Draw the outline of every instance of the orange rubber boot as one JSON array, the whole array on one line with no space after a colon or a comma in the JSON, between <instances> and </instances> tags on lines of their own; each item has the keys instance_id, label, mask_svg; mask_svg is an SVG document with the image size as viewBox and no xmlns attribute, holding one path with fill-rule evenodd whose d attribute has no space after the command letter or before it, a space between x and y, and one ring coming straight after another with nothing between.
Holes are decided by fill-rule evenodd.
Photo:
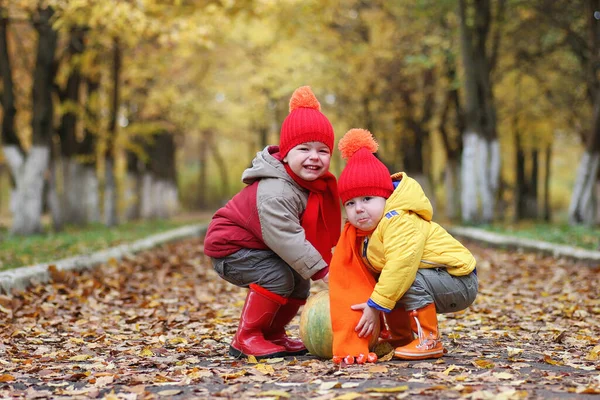
<instances>
[{"instance_id":1,"label":"orange rubber boot","mask_svg":"<svg viewBox=\"0 0 600 400\"><path fill-rule=\"evenodd\" d=\"M276 314L282 305L286 303L287 299L269 291L256 284L251 284L241 315L238 329L230 345L229 354L235 357L254 355L257 359L275 357L282 357L286 355L286 351L285 347L272 343L264 338L263 331L270 328Z\"/></svg>"},{"instance_id":2,"label":"orange rubber boot","mask_svg":"<svg viewBox=\"0 0 600 400\"><path fill-rule=\"evenodd\" d=\"M415 324L412 328L416 327L417 338L407 345L396 348L394 354L396 358L407 360L418 360L434 358L438 358L443 356L443 347L439 337L436 308L433 303L420 309L411 311L410 316L414 318Z\"/></svg>"}]
</instances>

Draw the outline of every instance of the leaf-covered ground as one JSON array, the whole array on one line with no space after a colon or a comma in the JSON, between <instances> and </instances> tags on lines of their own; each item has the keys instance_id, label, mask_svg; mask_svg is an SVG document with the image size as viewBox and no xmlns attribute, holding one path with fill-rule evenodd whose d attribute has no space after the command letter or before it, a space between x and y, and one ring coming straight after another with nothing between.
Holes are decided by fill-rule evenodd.
<instances>
[{"instance_id":1,"label":"leaf-covered ground","mask_svg":"<svg viewBox=\"0 0 600 400\"><path fill-rule=\"evenodd\" d=\"M393 360L364 365L341 366L310 356L280 358L258 363L244 359L236 360L227 355L228 344L235 330L246 292L219 279L203 256L201 240L189 240L144 253L122 262L114 262L77 275L54 272L52 284L30 288L27 292L0 297L0 398L97 398L118 399L189 398L353 399L358 398L463 398L476 399L565 398L594 398L600 395L600 291L598 281L598 270L554 259L488 249L468 244L478 260L480 292L475 304L465 312L439 317L447 354L436 361L405 362ZM297 334L297 317L290 326L290 333ZM323 289L320 283L313 286L314 292Z\"/></svg>"}]
</instances>

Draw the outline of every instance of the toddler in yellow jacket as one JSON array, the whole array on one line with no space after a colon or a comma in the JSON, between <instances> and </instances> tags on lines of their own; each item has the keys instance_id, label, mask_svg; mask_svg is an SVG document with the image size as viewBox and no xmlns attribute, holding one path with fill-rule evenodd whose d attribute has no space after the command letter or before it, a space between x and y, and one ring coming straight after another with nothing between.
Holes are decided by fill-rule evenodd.
<instances>
[{"instance_id":1,"label":"toddler in yellow jacket","mask_svg":"<svg viewBox=\"0 0 600 400\"><path fill-rule=\"evenodd\" d=\"M433 210L430 202L417 182L402 172L390 175L388 170L374 155L378 146L369 131L353 128L341 139L338 147L347 163L339 178L338 188L348 221L336 248L330 268L330 287L332 306L332 321L334 329L334 355L345 356L343 344L336 340L342 330L353 328L360 339L371 335L383 312L395 350L395 356L400 359L413 360L442 357L443 351L437 320L437 313L448 313L463 310L472 304L477 295L478 283L474 257L465 247L432 219ZM342 296L348 296L348 291L342 288L358 287L356 280L364 280L366 289L359 295L360 290L353 290L354 299L359 300L349 309L335 306ZM353 327L348 327L348 317L343 313L354 313L358 323ZM335 254L339 251L351 248L353 254ZM352 269L363 271L353 275Z\"/></svg>"}]
</instances>

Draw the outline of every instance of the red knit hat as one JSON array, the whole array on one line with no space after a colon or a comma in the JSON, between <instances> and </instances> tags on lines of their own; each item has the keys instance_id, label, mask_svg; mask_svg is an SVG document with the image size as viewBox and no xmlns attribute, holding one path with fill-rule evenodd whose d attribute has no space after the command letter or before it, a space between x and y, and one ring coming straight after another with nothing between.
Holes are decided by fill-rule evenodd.
<instances>
[{"instance_id":1,"label":"red knit hat","mask_svg":"<svg viewBox=\"0 0 600 400\"><path fill-rule=\"evenodd\" d=\"M338 190L343 204L352 198L364 196L379 196L387 199L392 193L394 189L390 174L386 166L372 154L378 150L378 145L372 135L368 130L360 129L351 129L343 136L338 145L340 151L343 158L348 160L346 166L339 177L338 184Z\"/></svg>"},{"instance_id":2,"label":"red knit hat","mask_svg":"<svg viewBox=\"0 0 600 400\"><path fill-rule=\"evenodd\" d=\"M309 86L302 86L295 90L290 100L289 107L290 113L285 119L282 125L280 135L280 153L284 158L292 148L300 144L314 141L324 143L332 152L334 143L334 132L331 124L325 115L320 112L320 104L315 96Z\"/></svg>"}]
</instances>

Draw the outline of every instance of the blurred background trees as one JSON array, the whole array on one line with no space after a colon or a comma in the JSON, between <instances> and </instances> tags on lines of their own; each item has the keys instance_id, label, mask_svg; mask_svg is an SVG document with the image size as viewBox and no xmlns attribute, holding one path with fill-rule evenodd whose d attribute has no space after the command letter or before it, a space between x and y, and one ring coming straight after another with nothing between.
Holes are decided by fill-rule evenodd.
<instances>
[{"instance_id":1,"label":"blurred background trees","mask_svg":"<svg viewBox=\"0 0 600 400\"><path fill-rule=\"evenodd\" d=\"M598 74L600 43L600 1L585 0L421 0L401 2L379 0L317 1L103 0L0 0L0 87L2 130L0 161L0 214L9 222L12 233L29 234L43 230L42 217L47 217L56 231L66 224L104 223L110 227L131 219L167 218L182 210L215 209L241 188L240 176L256 152L268 144L277 144L279 126L287 114L287 102L296 86L311 85L340 138L351 127L369 128L380 143L379 156L392 172L403 170L423 184L439 216L469 224L530 219L593 225L599 223L600 131L600 83ZM344 165L336 151L331 167L336 175Z\"/></svg>"}]
</instances>

